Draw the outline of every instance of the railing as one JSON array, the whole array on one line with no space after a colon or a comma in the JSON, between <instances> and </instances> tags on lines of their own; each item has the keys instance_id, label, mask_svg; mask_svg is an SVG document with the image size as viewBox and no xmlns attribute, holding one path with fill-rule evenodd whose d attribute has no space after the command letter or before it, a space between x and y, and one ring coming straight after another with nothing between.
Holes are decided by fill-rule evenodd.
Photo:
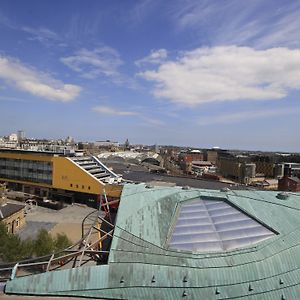
<instances>
[{"instance_id":1,"label":"railing","mask_svg":"<svg viewBox=\"0 0 300 300\"><path fill-rule=\"evenodd\" d=\"M9 263L0 265L0 282L11 280L15 278L40 273L71 268L80 267L88 263L95 264L101 264L106 263L109 252L109 249L103 249L103 242L108 239L112 240L114 228L114 225L111 220L110 209L110 205L115 205L119 200L108 202L105 194L101 202L98 210L87 215L82 222L82 236L80 240L73 245L59 252L44 256L12 263Z\"/></svg>"}]
</instances>

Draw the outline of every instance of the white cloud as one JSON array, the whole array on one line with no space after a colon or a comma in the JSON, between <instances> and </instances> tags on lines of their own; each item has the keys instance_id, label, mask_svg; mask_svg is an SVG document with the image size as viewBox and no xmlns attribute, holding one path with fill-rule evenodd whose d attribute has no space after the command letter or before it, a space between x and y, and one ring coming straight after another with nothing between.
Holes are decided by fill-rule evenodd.
<instances>
[{"instance_id":1,"label":"white cloud","mask_svg":"<svg viewBox=\"0 0 300 300\"><path fill-rule=\"evenodd\" d=\"M99 105L99 106L94 107L91 109L95 112L102 114L114 116L129 116L133 117L134 116L142 122L140 125L154 126L157 127L164 125L164 124L161 120L153 118L154 117L145 116L144 114L134 111L125 111L114 108L110 106L103 105Z\"/></svg>"},{"instance_id":2,"label":"white cloud","mask_svg":"<svg viewBox=\"0 0 300 300\"><path fill-rule=\"evenodd\" d=\"M151 117L142 116L142 118L141 116L143 122L142 125L153 126L157 127L164 126L165 124L164 122L158 119Z\"/></svg>"},{"instance_id":3,"label":"white cloud","mask_svg":"<svg viewBox=\"0 0 300 300\"><path fill-rule=\"evenodd\" d=\"M49 75L38 71L30 67L26 66L17 60L8 57L0 56L0 77L12 85L23 91L31 93L33 95L45 98L51 100L56 100L64 102L70 101L74 99L80 93L81 89L79 86L70 84L65 84L62 82L53 78Z\"/></svg>"},{"instance_id":4,"label":"white cloud","mask_svg":"<svg viewBox=\"0 0 300 300\"><path fill-rule=\"evenodd\" d=\"M141 66L147 64L159 64L161 63L167 58L168 54L168 53L166 49L160 49L153 51L153 49L149 55L139 60L135 61L135 64L140 67Z\"/></svg>"},{"instance_id":5,"label":"white cloud","mask_svg":"<svg viewBox=\"0 0 300 300\"><path fill-rule=\"evenodd\" d=\"M131 111L122 111L108 106L100 105L93 108L93 111L103 114L119 116L130 116L139 115L139 113Z\"/></svg>"},{"instance_id":6,"label":"white cloud","mask_svg":"<svg viewBox=\"0 0 300 300\"><path fill-rule=\"evenodd\" d=\"M299 114L300 110L300 109L296 108L292 107L294 108L279 108L264 110L250 110L237 112L224 115L218 115L207 117L203 117L198 120L197 123L204 126L207 125L222 124L237 123L254 119L266 118L278 116L290 115L295 114Z\"/></svg>"},{"instance_id":7,"label":"white cloud","mask_svg":"<svg viewBox=\"0 0 300 300\"><path fill-rule=\"evenodd\" d=\"M280 99L285 97L288 93L290 89L300 89L300 50L293 50L286 48L274 48L266 50L256 50L248 47L226 46L225 47L203 48L199 48L192 51L183 53L181 57L176 60L162 63L157 70L149 70L138 74L147 80L157 83L155 84L154 95L159 98L166 98L174 102L188 106L192 106L210 102L227 101L234 101L246 99L251 100L257 100Z\"/></svg>"},{"instance_id":8,"label":"white cloud","mask_svg":"<svg viewBox=\"0 0 300 300\"><path fill-rule=\"evenodd\" d=\"M299 33L300 20L299 16L300 10L300 5L299 1L288 1L285 3L279 1L267 0L263 1L259 0L248 1L246 9L243 1L232 0L224 1L220 4L218 1L204 0L200 1L194 0L189 0L182 4L182 1L175 1L170 12L172 19L180 30L193 29L195 38L210 45L250 45L256 48L285 47L300 47Z\"/></svg>"},{"instance_id":9,"label":"white cloud","mask_svg":"<svg viewBox=\"0 0 300 300\"><path fill-rule=\"evenodd\" d=\"M38 28L35 28L24 26L20 29L23 31L31 35L32 37L29 39L33 40L37 40L43 43L49 40L53 40L56 41L60 39L58 35L54 32L46 28L42 27Z\"/></svg>"},{"instance_id":10,"label":"white cloud","mask_svg":"<svg viewBox=\"0 0 300 300\"><path fill-rule=\"evenodd\" d=\"M118 69L123 63L120 56L116 50L109 47L103 47L92 50L82 49L78 51L72 56L60 58L63 63L74 71L80 73L82 77L88 78L92 79L97 77L102 76L113 78L115 80L119 80L120 75Z\"/></svg>"}]
</instances>

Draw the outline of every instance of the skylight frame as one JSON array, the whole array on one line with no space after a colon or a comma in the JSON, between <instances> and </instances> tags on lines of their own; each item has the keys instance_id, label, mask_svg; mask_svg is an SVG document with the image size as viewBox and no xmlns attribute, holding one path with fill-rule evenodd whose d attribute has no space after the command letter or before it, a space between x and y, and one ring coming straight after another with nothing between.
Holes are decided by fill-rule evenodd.
<instances>
[{"instance_id":1,"label":"skylight frame","mask_svg":"<svg viewBox=\"0 0 300 300\"><path fill-rule=\"evenodd\" d=\"M206 196L199 196L201 197L188 200L178 203L176 209L165 245L168 250L186 252L199 253L199 254L235 251L241 249L251 248L252 247L279 234L277 231L248 213L239 207L230 202L227 198ZM176 246L174 239L174 233L177 237L181 231L177 228L184 228L185 224L178 225L178 221L182 213L182 208L186 208L190 206L193 211L193 202L196 206L200 206L205 203L211 206L215 206L215 209L206 210L206 213L213 212L211 217L214 219L206 224L201 222L201 215L197 219L197 213L196 211L193 218L199 221L199 226L203 229L207 224L208 229L215 225L220 228L227 223L228 230L221 230L216 228L215 232L209 229L206 236L205 232L200 232L204 240L199 240L198 243L210 243L211 249L205 249L205 246L196 250L194 246L188 247ZM240 228L236 226L239 220L228 218L228 222L221 222L215 221L219 215L213 213L216 212L222 207L243 219L246 226ZM186 225L190 229L197 225L197 223L192 223L187 222ZM192 238L191 244L196 243L194 239L197 233L190 232ZM235 232L233 239L225 238L227 232L233 234ZM258 233L251 236L251 231ZM215 237L210 239L209 234L211 234ZM221 233L221 237L218 239L215 238ZM188 242L182 242L182 244L188 244ZM216 243L215 247L212 246L215 241ZM189 236L186 232L184 235ZM240 236L238 232L240 229Z\"/></svg>"}]
</instances>

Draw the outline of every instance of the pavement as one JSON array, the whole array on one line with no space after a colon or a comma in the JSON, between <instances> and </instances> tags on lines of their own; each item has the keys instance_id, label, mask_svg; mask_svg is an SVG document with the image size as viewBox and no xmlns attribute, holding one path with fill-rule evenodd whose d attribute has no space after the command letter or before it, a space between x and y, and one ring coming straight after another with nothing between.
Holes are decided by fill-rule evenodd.
<instances>
[{"instance_id":1,"label":"pavement","mask_svg":"<svg viewBox=\"0 0 300 300\"><path fill-rule=\"evenodd\" d=\"M93 211L95 211L95 209L82 205L73 204L66 207L60 210L55 210L38 206L26 214L26 225L17 233L21 239L25 239L28 237L35 238L37 235L40 229L45 229L55 235L58 233L65 233L71 241L75 243L80 239L81 235L81 227L82 221L85 217L87 215ZM8 200L12 202L18 203L19 202Z\"/></svg>"}]
</instances>

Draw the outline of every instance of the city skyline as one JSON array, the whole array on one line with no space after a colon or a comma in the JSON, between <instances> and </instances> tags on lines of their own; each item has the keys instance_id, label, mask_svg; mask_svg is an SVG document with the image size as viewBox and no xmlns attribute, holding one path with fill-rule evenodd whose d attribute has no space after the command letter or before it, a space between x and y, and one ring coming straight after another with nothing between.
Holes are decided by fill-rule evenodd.
<instances>
[{"instance_id":1,"label":"city skyline","mask_svg":"<svg viewBox=\"0 0 300 300\"><path fill-rule=\"evenodd\" d=\"M0 123L0 137L22 129L31 136L38 138L59 138L71 135L77 140L111 139L123 142L127 138L134 144L154 144L187 146L209 148L217 145L222 148L251 150L299 152L300 142L295 136L300 108L299 102L300 74L300 40L298 34L300 22L300 3L292 1L251 1L245 5L240 1L126 1L106 2L90 1L88 6L85 1L65 1L55 4L50 1L2 1L0 5L0 36L2 41L0 49L0 102L2 115Z\"/></svg>"}]
</instances>

